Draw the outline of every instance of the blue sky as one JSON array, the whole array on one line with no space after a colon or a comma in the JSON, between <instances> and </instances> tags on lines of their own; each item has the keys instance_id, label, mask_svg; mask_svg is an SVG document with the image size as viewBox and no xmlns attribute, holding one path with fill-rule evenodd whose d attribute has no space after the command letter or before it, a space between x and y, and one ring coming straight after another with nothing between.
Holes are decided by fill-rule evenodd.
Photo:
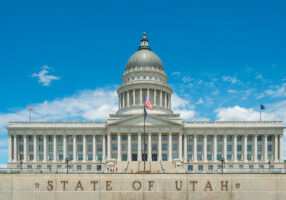
<instances>
[{"instance_id":1,"label":"blue sky","mask_svg":"<svg viewBox=\"0 0 286 200\"><path fill-rule=\"evenodd\" d=\"M173 98L174 111L181 112L184 120L259 120L258 106L262 103L267 106L262 119L269 120L286 120L286 61L285 57L286 47L286 3L282 1L256 1L88 1L50 1L46 2L32 1L0 1L0 8L0 154L0 164L5 164L7 160L7 133L4 128L9 120L28 120L27 106L34 105L33 120L45 121L84 120L105 120L106 113L115 112L117 107L116 89L121 83L121 79L127 60L137 49L142 33L146 32L152 48L161 58L174 93Z\"/></svg>"}]
</instances>

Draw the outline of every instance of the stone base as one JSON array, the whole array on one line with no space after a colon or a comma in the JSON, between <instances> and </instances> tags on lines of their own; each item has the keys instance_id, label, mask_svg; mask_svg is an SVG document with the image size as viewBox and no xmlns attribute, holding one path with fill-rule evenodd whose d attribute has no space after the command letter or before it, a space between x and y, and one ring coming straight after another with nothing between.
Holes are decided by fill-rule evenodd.
<instances>
[{"instance_id":1,"label":"stone base","mask_svg":"<svg viewBox=\"0 0 286 200\"><path fill-rule=\"evenodd\" d=\"M0 200L77 200L81 199L90 200L100 199L105 200L136 200L152 199L161 200L202 200L200 199L209 200L269 200L273 199L278 200L286 200L286 174L81 174L83 175L73 174L2 174L0 177Z\"/></svg>"}]
</instances>

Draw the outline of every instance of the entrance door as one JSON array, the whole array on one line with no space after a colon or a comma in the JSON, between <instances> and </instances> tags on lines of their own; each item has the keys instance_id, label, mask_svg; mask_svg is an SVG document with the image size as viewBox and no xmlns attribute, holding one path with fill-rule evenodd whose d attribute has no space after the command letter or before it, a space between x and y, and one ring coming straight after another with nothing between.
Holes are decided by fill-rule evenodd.
<instances>
[{"instance_id":1,"label":"entrance door","mask_svg":"<svg viewBox=\"0 0 286 200\"><path fill-rule=\"evenodd\" d=\"M147 161L147 155L148 154L144 153L142 155L142 161Z\"/></svg>"},{"instance_id":2,"label":"entrance door","mask_svg":"<svg viewBox=\"0 0 286 200\"><path fill-rule=\"evenodd\" d=\"M137 161L137 154L132 154L132 161Z\"/></svg>"},{"instance_id":3,"label":"entrance door","mask_svg":"<svg viewBox=\"0 0 286 200\"><path fill-rule=\"evenodd\" d=\"M157 161L157 154L152 154L152 161Z\"/></svg>"}]
</instances>

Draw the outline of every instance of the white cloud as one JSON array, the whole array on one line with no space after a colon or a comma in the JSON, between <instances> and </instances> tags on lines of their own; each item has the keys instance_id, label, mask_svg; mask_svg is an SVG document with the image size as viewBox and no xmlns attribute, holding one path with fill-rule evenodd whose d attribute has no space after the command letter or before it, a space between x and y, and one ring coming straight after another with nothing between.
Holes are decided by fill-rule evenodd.
<instances>
[{"instance_id":1,"label":"white cloud","mask_svg":"<svg viewBox=\"0 0 286 200\"><path fill-rule=\"evenodd\" d=\"M281 84L283 85L278 86L274 86L274 89L270 89L266 90L260 95L259 94L258 98L262 98L266 96L271 96L269 97L275 98L286 97L286 83Z\"/></svg>"},{"instance_id":2,"label":"white cloud","mask_svg":"<svg viewBox=\"0 0 286 200\"><path fill-rule=\"evenodd\" d=\"M228 89L227 92L231 94L233 94L237 92L237 91L232 89Z\"/></svg>"},{"instance_id":3,"label":"white cloud","mask_svg":"<svg viewBox=\"0 0 286 200\"><path fill-rule=\"evenodd\" d=\"M242 82L235 77L231 76L223 76L222 79L224 82L228 82L232 84L238 84Z\"/></svg>"},{"instance_id":4,"label":"white cloud","mask_svg":"<svg viewBox=\"0 0 286 200\"><path fill-rule=\"evenodd\" d=\"M185 120L189 120L194 119L195 115L194 106L190 104L190 102L180 97L175 93L172 96L172 108L175 113L179 113L181 114L181 118Z\"/></svg>"},{"instance_id":5,"label":"white cloud","mask_svg":"<svg viewBox=\"0 0 286 200\"><path fill-rule=\"evenodd\" d=\"M172 72L171 75L174 76L180 76L181 74L181 72Z\"/></svg>"},{"instance_id":6,"label":"white cloud","mask_svg":"<svg viewBox=\"0 0 286 200\"><path fill-rule=\"evenodd\" d=\"M44 86L49 86L51 82L51 81L55 80L59 80L61 78L56 76L51 75L47 75L49 74L49 71L47 70L51 69L46 65L44 66L43 66L41 71L38 73L34 73L30 76L38 78L38 82L42 84Z\"/></svg>"},{"instance_id":7,"label":"white cloud","mask_svg":"<svg viewBox=\"0 0 286 200\"><path fill-rule=\"evenodd\" d=\"M203 104L204 102L202 98L199 98L197 102L195 103L198 104Z\"/></svg>"},{"instance_id":8,"label":"white cloud","mask_svg":"<svg viewBox=\"0 0 286 200\"><path fill-rule=\"evenodd\" d=\"M193 80L191 77L184 76L182 79L183 82L185 83L189 82Z\"/></svg>"},{"instance_id":9,"label":"white cloud","mask_svg":"<svg viewBox=\"0 0 286 200\"><path fill-rule=\"evenodd\" d=\"M117 110L118 106L117 101L117 95L115 90L107 89L97 89L95 90L88 90L82 91L72 96L54 100L52 101L46 101L39 103L33 105L32 118L33 121L59 121L84 120L102 120L106 119L109 113L113 113ZM15 112L0 114L0 134L6 133L5 127L6 127L9 121L28 121L28 109L22 109Z\"/></svg>"}]
</instances>

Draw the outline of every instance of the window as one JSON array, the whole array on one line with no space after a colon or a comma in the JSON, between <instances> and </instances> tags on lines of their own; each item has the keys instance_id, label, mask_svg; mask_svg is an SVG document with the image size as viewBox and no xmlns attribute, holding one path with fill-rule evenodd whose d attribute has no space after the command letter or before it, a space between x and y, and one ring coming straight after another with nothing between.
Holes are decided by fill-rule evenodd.
<instances>
[{"instance_id":1,"label":"window","mask_svg":"<svg viewBox=\"0 0 286 200\"><path fill-rule=\"evenodd\" d=\"M264 165L259 165L260 170L261 169L264 169Z\"/></svg>"},{"instance_id":2,"label":"window","mask_svg":"<svg viewBox=\"0 0 286 200\"><path fill-rule=\"evenodd\" d=\"M77 170L79 170L79 172L82 168L82 166L81 165L77 165Z\"/></svg>"},{"instance_id":3,"label":"window","mask_svg":"<svg viewBox=\"0 0 286 200\"><path fill-rule=\"evenodd\" d=\"M68 151L73 151L73 145L68 145Z\"/></svg>"},{"instance_id":4,"label":"window","mask_svg":"<svg viewBox=\"0 0 286 200\"><path fill-rule=\"evenodd\" d=\"M232 141L232 136L227 136L227 141Z\"/></svg>"},{"instance_id":5,"label":"window","mask_svg":"<svg viewBox=\"0 0 286 200\"><path fill-rule=\"evenodd\" d=\"M117 141L117 135L112 135L111 138L112 141Z\"/></svg>"},{"instance_id":6,"label":"window","mask_svg":"<svg viewBox=\"0 0 286 200\"><path fill-rule=\"evenodd\" d=\"M77 139L78 142L82 142L83 140L83 136L82 135L78 135L77 138Z\"/></svg>"},{"instance_id":7,"label":"window","mask_svg":"<svg viewBox=\"0 0 286 200\"><path fill-rule=\"evenodd\" d=\"M123 141L127 141L128 139L127 135L122 135L122 139Z\"/></svg>"},{"instance_id":8,"label":"window","mask_svg":"<svg viewBox=\"0 0 286 200\"><path fill-rule=\"evenodd\" d=\"M243 169L243 165L239 165L239 168L242 169Z\"/></svg>"},{"instance_id":9,"label":"window","mask_svg":"<svg viewBox=\"0 0 286 200\"><path fill-rule=\"evenodd\" d=\"M176 135L172 135L172 140L175 141L177 140L177 136Z\"/></svg>"},{"instance_id":10,"label":"window","mask_svg":"<svg viewBox=\"0 0 286 200\"><path fill-rule=\"evenodd\" d=\"M232 169L233 169L233 165L229 165L229 168Z\"/></svg>"},{"instance_id":11,"label":"window","mask_svg":"<svg viewBox=\"0 0 286 200\"><path fill-rule=\"evenodd\" d=\"M187 151L192 151L192 145L187 145Z\"/></svg>"},{"instance_id":12,"label":"window","mask_svg":"<svg viewBox=\"0 0 286 200\"><path fill-rule=\"evenodd\" d=\"M249 165L249 169L253 169L253 165Z\"/></svg>"},{"instance_id":13,"label":"window","mask_svg":"<svg viewBox=\"0 0 286 200\"><path fill-rule=\"evenodd\" d=\"M32 154L29 155L29 160L34 160L34 155ZM43 160L43 159L42 158L42 160Z\"/></svg>"},{"instance_id":14,"label":"window","mask_svg":"<svg viewBox=\"0 0 286 200\"><path fill-rule=\"evenodd\" d=\"M102 145L97 145L97 152L102 152Z\"/></svg>"},{"instance_id":15,"label":"window","mask_svg":"<svg viewBox=\"0 0 286 200\"><path fill-rule=\"evenodd\" d=\"M98 136L97 138L97 142L102 142L102 136Z\"/></svg>"},{"instance_id":16,"label":"window","mask_svg":"<svg viewBox=\"0 0 286 200\"><path fill-rule=\"evenodd\" d=\"M87 140L88 142L92 142L93 138L92 136L87 136Z\"/></svg>"},{"instance_id":17,"label":"window","mask_svg":"<svg viewBox=\"0 0 286 200\"><path fill-rule=\"evenodd\" d=\"M49 154L49 159L50 161L53 160L53 154Z\"/></svg>"},{"instance_id":18,"label":"window","mask_svg":"<svg viewBox=\"0 0 286 200\"><path fill-rule=\"evenodd\" d=\"M27 165L27 169L32 169L32 165Z\"/></svg>"},{"instance_id":19,"label":"window","mask_svg":"<svg viewBox=\"0 0 286 200\"><path fill-rule=\"evenodd\" d=\"M197 151L202 151L202 145L197 145Z\"/></svg>"},{"instance_id":20,"label":"window","mask_svg":"<svg viewBox=\"0 0 286 200\"><path fill-rule=\"evenodd\" d=\"M73 142L73 136L68 136L68 142Z\"/></svg>"},{"instance_id":21,"label":"window","mask_svg":"<svg viewBox=\"0 0 286 200\"><path fill-rule=\"evenodd\" d=\"M222 136L217 136L217 141L222 141Z\"/></svg>"},{"instance_id":22,"label":"window","mask_svg":"<svg viewBox=\"0 0 286 200\"><path fill-rule=\"evenodd\" d=\"M213 165L208 165L208 170L211 171L213 170Z\"/></svg>"},{"instance_id":23,"label":"window","mask_svg":"<svg viewBox=\"0 0 286 200\"><path fill-rule=\"evenodd\" d=\"M22 152L23 152L23 145L19 145L19 151Z\"/></svg>"},{"instance_id":24,"label":"window","mask_svg":"<svg viewBox=\"0 0 286 200\"><path fill-rule=\"evenodd\" d=\"M193 171L193 165L188 165L188 171Z\"/></svg>"},{"instance_id":25,"label":"window","mask_svg":"<svg viewBox=\"0 0 286 200\"><path fill-rule=\"evenodd\" d=\"M132 139L131 137L132 141L137 141L137 136L136 135L132 135Z\"/></svg>"},{"instance_id":26,"label":"window","mask_svg":"<svg viewBox=\"0 0 286 200\"><path fill-rule=\"evenodd\" d=\"M197 156L197 160L200 161L202 161L202 154L198 154Z\"/></svg>"},{"instance_id":27,"label":"window","mask_svg":"<svg viewBox=\"0 0 286 200\"><path fill-rule=\"evenodd\" d=\"M258 145L257 148L257 149L260 153L262 150L262 145Z\"/></svg>"},{"instance_id":28,"label":"window","mask_svg":"<svg viewBox=\"0 0 286 200\"><path fill-rule=\"evenodd\" d=\"M78 154L78 160L81 160L79 161L83 160L83 155L82 154Z\"/></svg>"},{"instance_id":29,"label":"window","mask_svg":"<svg viewBox=\"0 0 286 200\"><path fill-rule=\"evenodd\" d=\"M198 169L199 171L203 171L203 165L198 165Z\"/></svg>"},{"instance_id":30,"label":"window","mask_svg":"<svg viewBox=\"0 0 286 200\"><path fill-rule=\"evenodd\" d=\"M178 154L174 153L173 152L172 157L173 159L177 159L178 158Z\"/></svg>"},{"instance_id":31,"label":"window","mask_svg":"<svg viewBox=\"0 0 286 200\"><path fill-rule=\"evenodd\" d=\"M227 151L232 151L232 145L227 145Z\"/></svg>"},{"instance_id":32,"label":"window","mask_svg":"<svg viewBox=\"0 0 286 200\"><path fill-rule=\"evenodd\" d=\"M268 145L267 148L268 151L272 151L272 146L270 145Z\"/></svg>"},{"instance_id":33,"label":"window","mask_svg":"<svg viewBox=\"0 0 286 200\"><path fill-rule=\"evenodd\" d=\"M237 142L243 141L242 140L242 136L237 136Z\"/></svg>"},{"instance_id":34,"label":"window","mask_svg":"<svg viewBox=\"0 0 286 200\"><path fill-rule=\"evenodd\" d=\"M88 145L87 147L87 151L89 151L89 152L93 150L93 146L92 145Z\"/></svg>"},{"instance_id":35,"label":"window","mask_svg":"<svg viewBox=\"0 0 286 200\"><path fill-rule=\"evenodd\" d=\"M168 150L168 145L166 144L162 144L162 150L164 151Z\"/></svg>"},{"instance_id":36,"label":"window","mask_svg":"<svg viewBox=\"0 0 286 200\"><path fill-rule=\"evenodd\" d=\"M162 139L163 141L167 141L167 135L162 135Z\"/></svg>"},{"instance_id":37,"label":"window","mask_svg":"<svg viewBox=\"0 0 286 200\"><path fill-rule=\"evenodd\" d=\"M162 159L163 161L167 161L167 154L162 154Z\"/></svg>"},{"instance_id":38,"label":"window","mask_svg":"<svg viewBox=\"0 0 286 200\"><path fill-rule=\"evenodd\" d=\"M53 151L53 145L49 145L48 147L49 151Z\"/></svg>"},{"instance_id":39,"label":"window","mask_svg":"<svg viewBox=\"0 0 286 200\"><path fill-rule=\"evenodd\" d=\"M97 159L100 161L102 161L102 155L100 154L98 154Z\"/></svg>"},{"instance_id":40,"label":"window","mask_svg":"<svg viewBox=\"0 0 286 200\"><path fill-rule=\"evenodd\" d=\"M203 138L202 135L198 135L200 136L197 136L197 141L200 142L204 139Z\"/></svg>"},{"instance_id":41,"label":"window","mask_svg":"<svg viewBox=\"0 0 286 200\"><path fill-rule=\"evenodd\" d=\"M37 169L42 169L42 165L37 165Z\"/></svg>"},{"instance_id":42,"label":"window","mask_svg":"<svg viewBox=\"0 0 286 200\"><path fill-rule=\"evenodd\" d=\"M268 136L267 139L267 141L270 141L268 142L272 141L272 137L270 136Z\"/></svg>"},{"instance_id":43,"label":"window","mask_svg":"<svg viewBox=\"0 0 286 200\"><path fill-rule=\"evenodd\" d=\"M187 138L187 142L191 142L192 140L192 136L188 135Z\"/></svg>"},{"instance_id":44,"label":"window","mask_svg":"<svg viewBox=\"0 0 286 200\"><path fill-rule=\"evenodd\" d=\"M247 141L250 142L252 141L252 136L247 136Z\"/></svg>"},{"instance_id":45,"label":"window","mask_svg":"<svg viewBox=\"0 0 286 200\"><path fill-rule=\"evenodd\" d=\"M127 161L127 154L122 154L122 161Z\"/></svg>"},{"instance_id":46,"label":"window","mask_svg":"<svg viewBox=\"0 0 286 200\"><path fill-rule=\"evenodd\" d=\"M210 154L207 155L207 160L210 161L212 160L212 155Z\"/></svg>"},{"instance_id":47,"label":"window","mask_svg":"<svg viewBox=\"0 0 286 200\"><path fill-rule=\"evenodd\" d=\"M53 136L48 136L48 140L49 142L53 142Z\"/></svg>"},{"instance_id":48,"label":"window","mask_svg":"<svg viewBox=\"0 0 286 200\"><path fill-rule=\"evenodd\" d=\"M52 168L52 166L51 165L47 165L47 169L51 170Z\"/></svg>"},{"instance_id":49,"label":"window","mask_svg":"<svg viewBox=\"0 0 286 200\"><path fill-rule=\"evenodd\" d=\"M172 151L177 151L178 147L177 148L177 144L172 144Z\"/></svg>"},{"instance_id":50,"label":"window","mask_svg":"<svg viewBox=\"0 0 286 200\"><path fill-rule=\"evenodd\" d=\"M89 161L91 161L93 158L94 157L90 154L87 155L89 156L87 156Z\"/></svg>"},{"instance_id":51,"label":"window","mask_svg":"<svg viewBox=\"0 0 286 200\"><path fill-rule=\"evenodd\" d=\"M262 159L262 155L260 154L258 154L257 157L258 160L261 160Z\"/></svg>"},{"instance_id":52,"label":"window","mask_svg":"<svg viewBox=\"0 0 286 200\"><path fill-rule=\"evenodd\" d=\"M222 151L222 145L217 145L217 151Z\"/></svg>"},{"instance_id":53,"label":"window","mask_svg":"<svg viewBox=\"0 0 286 200\"><path fill-rule=\"evenodd\" d=\"M242 155L241 154L237 154L237 160L240 161L242 160Z\"/></svg>"},{"instance_id":54,"label":"window","mask_svg":"<svg viewBox=\"0 0 286 200\"><path fill-rule=\"evenodd\" d=\"M97 171L101 171L101 165L97 165Z\"/></svg>"},{"instance_id":55,"label":"window","mask_svg":"<svg viewBox=\"0 0 286 200\"><path fill-rule=\"evenodd\" d=\"M33 149L33 145L29 145L29 151L33 151L34 147Z\"/></svg>"},{"instance_id":56,"label":"window","mask_svg":"<svg viewBox=\"0 0 286 200\"><path fill-rule=\"evenodd\" d=\"M127 144L122 144L122 151L127 151Z\"/></svg>"},{"instance_id":57,"label":"window","mask_svg":"<svg viewBox=\"0 0 286 200\"><path fill-rule=\"evenodd\" d=\"M248 161L252 160L252 155L250 154L247 155L247 159Z\"/></svg>"},{"instance_id":58,"label":"window","mask_svg":"<svg viewBox=\"0 0 286 200\"><path fill-rule=\"evenodd\" d=\"M232 160L232 155L231 154L227 154L227 160Z\"/></svg>"},{"instance_id":59,"label":"window","mask_svg":"<svg viewBox=\"0 0 286 200\"><path fill-rule=\"evenodd\" d=\"M38 157L39 155L39 160L42 161L43 159L43 154L39 154Z\"/></svg>"},{"instance_id":60,"label":"window","mask_svg":"<svg viewBox=\"0 0 286 200\"><path fill-rule=\"evenodd\" d=\"M61 142L63 141L63 136L58 136L58 141Z\"/></svg>"},{"instance_id":61,"label":"window","mask_svg":"<svg viewBox=\"0 0 286 200\"><path fill-rule=\"evenodd\" d=\"M219 153L217 156L217 160L220 161L222 157Z\"/></svg>"},{"instance_id":62,"label":"window","mask_svg":"<svg viewBox=\"0 0 286 200\"><path fill-rule=\"evenodd\" d=\"M237 145L237 151L242 151L242 145Z\"/></svg>"},{"instance_id":63,"label":"window","mask_svg":"<svg viewBox=\"0 0 286 200\"><path fill-rule=\"evenodd\" d=\"M207 145L207 151L212 151L213 147L212 149L212 145Z\"/></svg>"},{"instance_id":64,"label":"window","mask_svg":"<svg viewBox=\"0 0 286 200\"><path fill-rule=\"evenodd\" d=\"M136 144L132 144L131 149L133 151L137 151L138 147L138 145Z\"/></svg>"},{"instance_id":65,"label":"window","mask_svg":"<svg viewBox=\"0 0 286 200\"><path fill-rule=\"evenodd\" d=\"M212 142L212 136L207 136L207 142Z\"/></svg>"},{"instance_id":66,"label":"window","mask_svg":"<svg viewBox=\"0 0 286 200\"><path fill-rule=\"evenodd\" d=\"M73 160L73 156L74 155L70 154L69 153L68 158L70 161Z\"/></svg>"},{"instance_id":67,"label":"window","mask_svg":"<svg viewBox=\"0 0 286 200\"><path fill-rule=\"evenodd\" d=\"M187 155L187 159L188 161L192 160L192 155L190 154Z\"/></svg>"},{"instance_id":68,"label":"window","mask_svg":"<svg viewBox=\"0 0 286 200\"><path fill-rule=\"evenodd\" d=\"M257 136L257 141L262 141L262 137L261 136Z\"/></svg>"},{"instance_id":69,"label":"window","mask_svg":"<svg viewBox=\"0 0 286 200\"><path fill-rule=\"evenodd\" d=\"M87 169L89 172L92 168L92 166L91 165L87 165Z\"/></svg>"},{"instance_id":70,"label":"window","mask_svg":"<svg viewBox=\"0 0 286 200\"><path fill-rule=\"evenodd\" d=\"M117 144L112 144L112 151L117 151Z\"/></svg>"},{"instance_id":71,"label":"window","mask_svg":"<svg viewBox=\"0 0 286 200\"><path fill-rule=\"evenodd\" d=\"M57 165L57 169L61 169L62 166L61 165Z\"/></svg>"},{"instance_id":72,"label":"window","mask_svg":"<svg viewBox=\"0 0 286 200\"><path fill-rule=\"evenodd\" d=\"M58 145L58 151L63 151L63 146L62 145Z\"/></svg>"},{"instance_id":73,"label":"window","mask_svg":"<svg viewBox=\"0 0 286 200\"><path fill-rule=\"evenodd\" d=\"M58 158L61 162L63 160L63 156L64 155L60 154L59 153Z\"/></svg>"},{"instance_id":74,"label":"window","mask_svg":"<svg viewBox=\"0 0 286 200\"><path fill-rule=\"evenodd\" d=\"M78 151L81 152L83 151L83 145L78 145Z\"/></svg>"},{"instance_id":75,"label":"window","mask_svg":"<svg viewBox=\"0 0 286 200\"><path fill-rule=\"evenodd\" d=\"M28 141L31 142L33 141L33 136L28 136ZM43 138L42 135L41 137Z\"/></svg>"},{"instance_id":76,"label":"window","mask_svg":"<svg viewBox=\"0 0 286 200\"><path fill-rule=\"evenodd\" d=\"M152 141L157 141L158 139L159 138L155 135L152 135L151 137Z\"/></svg>"},{"instance_id":77,"label":"window","mask_svg":"<svg viewBox=\"0 0 286 200\"><path fill-rule=\"evenodd\" d=\"M247 151L252 151L252 145L247 145Z\"/></svg>"}]
</instances>

